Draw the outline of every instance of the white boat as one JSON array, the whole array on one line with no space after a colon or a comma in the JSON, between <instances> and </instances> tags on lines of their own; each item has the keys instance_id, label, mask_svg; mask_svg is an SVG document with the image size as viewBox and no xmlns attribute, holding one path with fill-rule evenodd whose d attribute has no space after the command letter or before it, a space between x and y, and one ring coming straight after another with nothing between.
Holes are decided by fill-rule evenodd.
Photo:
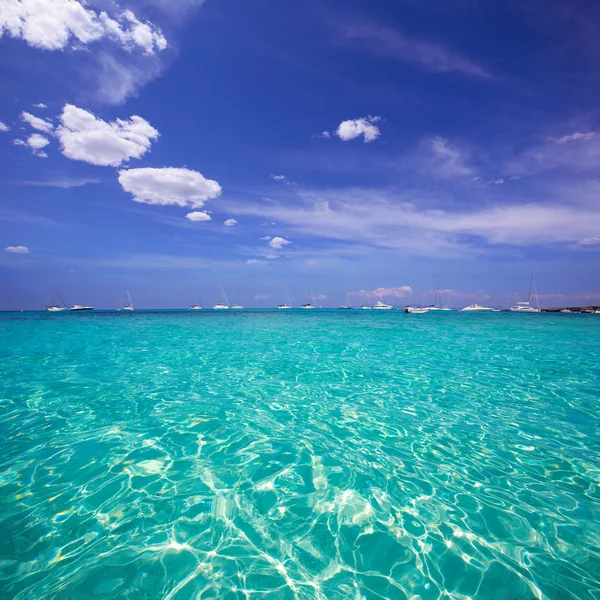
<instances>
[{"instance_id":1,"label":"white boat","mask_svg":"<svg viewBox=\"0 0 600 600\"><path fill-rule=\"evenodd\" d=\"M343 310L347 310L352 309L351 303L349 302L349 298L347 293L346 296L346 301L344 305L341 305L337 308Z\"/></svg>"},{"instance_id":2,"label":"white boat","mask_svg":"<svg viewBox=\"0 0 600 600\"><path fill-rule=\"evenodd\" d=\"M302 304L300 308L305 309L316 309L316 307L313 302L314 302L313 294L312 290L309 285L309 302L305 304Z\"/></svg>"},{"instance_id":3,"label":"white boat","mask_svg":"<svg viewBox=\"0 0 600 600\"><path fill-rule=\"evenodd\" d=\"M365 304L358 307L362 310L372 310L372 308L370 304Z\"/></svg>"},{"instance_id":4,"label":"white boat","mask_svg":"<svg viewBox=\"0 0 600 600\"><path fill-rule=\"evenodd\" d=\"M448 304L442 306L442 299L439 290L435 290L434 304L425 307L431 312L449 312L453 309L449 306L449 297L448 300Z\"/></svg>"},{"instance_id":5,"label":"white boat","mask_svg":"<svg viewBox=\"0 0 600 600\"><path fill-rule=\"evenodd\" d=\"M569 309L563 309L559 311L562 313L571 313L574 312Z\"/></svg>"},{"instance_id":6,"label":"white boat","mask_svg":"<svg viewBox=\"0 0 600 600\"><path fill-rule=\"evenodd\" d=\"M196 292L196 295L197 303L189 306L189 310L200 310L202 309L198 294Z\"/></svg>"},{"instance_id":7,"label":"white boat","mask_svg":"<svg viewBox=\"0 0 600 600\"><path fill-rule=\"evenodd\" d=\"M461 308L461 312L498 312L498 309L487 307L481 306L477 304L472 304L462 309Z\"/></svg>"},{"instance_id":8,"label":"white boat","mask_svg":"<svg viewBox=\"0 0 600 600\"><path fill-rule=\"evenodd\" d=\"M525 301L517 302L515 306L511 308L511 312L528 313L540 313L541 311L539 304L538 296L535 281L535 273L532 273L532 277L530 287L529 301Z\"/></svg>"},{"instance_id":9,"label":"white boat","mask_svg":"<svg viewBox=\"0 0 600 600\"><path fill-rule=\"evenodd\" d=\"M240 310L245 308L241 299L241 297L238 289L236 300L236 304L230 305L229 309Z\"/></svg>"},{"instance_id":10,"label":"white boat","mask_svg":"<svg viewBox=\"0 0 600 600\"><path fill-rule=\"evenodd\" d=\"M55 297L56 303L53 305L49 305L45 307L45 310L49 312L60 312L68 310L64 302L58 293L55 293Z\"/></svg>"},{"instance_id":11,"label":"white boat","mask_svg":"<svg viewBox=\"0 0 600 600\"><path fill-rule=\"evenodd\" d=\"M221 294L221 298L219 302L213 306L214 311L215 310L228 310L230 307L228 303L227 299L224 293L222 286L220 288Z\"/></svg>"},{"instance_id":12,"label":"white boat","mask_svg":"<svg viewBox=\"0 0 600 600\"><path fill-rule=\"evenodd\" d=\"M393 306L386 303L380 300L377 303L372 306L373 311L374 310L392 310Z\"/></svg>"},{"instance_id":13,"label":"white boat","mask_svg":"<svg viewBox=\"0 0 600 600\"><path fill-rule=\"evenodd\" d=\"M93 310L93 306L81 305L76 304L68 310L73 311L88 311Z\"/></svg>"},{"instance_id":14,"label":"white boat","mask_svg":"<svg viewBox=\"0 0 600 600\"><path fill-rule=\"evenodd\" d=\"M291 309L292 307L290 298L286 287L285 286L284 291L284 303L277 306L278 309Z\"/></svg>"},{"instance_id":15,"label":"white boat","mask_svg":"<svg viewBox=\"0 0 600 600\"><path fill-rule=\"evenodd\" d=\"M133 311L135 310L133 305L129 291L127 289L128 304L121 310L128 311Z\"/></svg>"},{"instance_id":16,"label":"white boat","mask_svg":"<svg viewBox=\"0 0 600 600\"><path fill-rule=\"evenodd\" d=\"M427 308L415 307L408 306L404 308L404 312L408 314L423 314L427 313L431 310L428 306Z\"/></svg>"}]
</instances>

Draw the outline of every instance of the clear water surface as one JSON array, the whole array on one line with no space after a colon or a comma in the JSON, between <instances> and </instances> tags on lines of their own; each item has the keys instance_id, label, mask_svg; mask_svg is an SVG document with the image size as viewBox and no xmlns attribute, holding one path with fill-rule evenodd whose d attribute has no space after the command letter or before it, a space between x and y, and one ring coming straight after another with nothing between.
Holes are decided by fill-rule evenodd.
<instances>
[{"instance_id":1,"label":"clear water surface","mask_svg":"<svg viewBox=\"0 0 600 600\"><path fill-rule=\"evenodd\" d=\"M0 313L0 598L15 599L234 599L391 598L600 599L600 315L439 314L415 315L353 311L137 312L133 313Z\"/></svg>"}]
</instances>

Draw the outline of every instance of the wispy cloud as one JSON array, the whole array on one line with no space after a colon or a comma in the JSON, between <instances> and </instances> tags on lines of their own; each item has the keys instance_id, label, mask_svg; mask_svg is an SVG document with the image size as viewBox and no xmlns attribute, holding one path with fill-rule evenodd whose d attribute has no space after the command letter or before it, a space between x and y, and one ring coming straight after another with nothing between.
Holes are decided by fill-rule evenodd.
<instances>
[{"instance_id":1,"label":"wispy cloud","mask_svg":"<svg viewBox=\"0 0 600 600\"><path fill-rule=\"evenodd\" d=\"M47 217L38 215L32 215L15 210L0 206L0 221L4 221L18 223L22 223L30 225L47 226L54 227L61 226L61 224Z\"/></svg>"},{"instance_id":2,"label":"wispy cloud","mask_svg":"<svg viewBox=\"0 0 600 600\"><path fill-rule=\"evenodd\" d=\"M343 39L352 42L357 42L373 53L409 64L430 72L445 73L452 72L484 80L489 80L493 78L490 72L482 66L452 50L441 43L412 38L395 29L380 23L354 21L356 22L338 25L338 30Z\"/></svg>"},{"instance_id":3,"label":"wispy cloud","mask_svg":"<svg viewBox=\"0 0 600 600\"><path fill-rule=\"evenodd\" d=\"M81 178L67 179L46 180L48 181L38 180L18 180L10 182L13 185L20 186L51 187L64 189L68 189L80 187L91 184L96 184L100 182L100 180L95 178Z\"/></svg>"},{"instance_id":4,"label":"wispy cloud","mask_svg":"<svg viewBox=\"0 0 600 600\"><path fill-rule=\"evenodd\" d=\"M371 298L402 298L410 296L412 293L411 287L407 285L391 287L380 287L370 290L361 290L349 292L349 295Z\"/></svg>"},{"instance_id":5,"label":"wispy cloud","mask_svg":"<svg viewBox=\"0 0 600 600\"><path fill-rule=\"evenodd\" d=\"M299 193L283 202L255 203L228 207L233 213L248 214L274 220L300 235L343 241L354 244L368 244L374 247L404 249L416 254L444 257L475 256L482 243L491 246L528 246L557 243L573 243L585 238L595 238L600 228L600 210L596 206L580 207L577 211L565 203L507 202L495 205L476 203L452 209L428 206L423 197L402 191L369 189L344 189L335 191L325 190Z\"/></svg>"}]
</instances>

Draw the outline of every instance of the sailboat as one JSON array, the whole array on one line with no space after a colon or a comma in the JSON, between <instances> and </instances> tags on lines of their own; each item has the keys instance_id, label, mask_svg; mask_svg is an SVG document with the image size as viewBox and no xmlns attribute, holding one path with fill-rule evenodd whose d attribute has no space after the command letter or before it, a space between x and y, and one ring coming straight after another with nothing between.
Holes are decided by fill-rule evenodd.
<instances>
[{"instance_id":1,"label":"sailboat","mask_svg":"<svg viewBox=\"0 0 600 600\"><path fill-rule=\"evenodd\" d=\"M291 309L292 307L290 298L288 292L287 287L285 287L284 290L284 303L277 306L278 309Z\"/></svg>"},{"instance_id":2,"label":"sailboat","mask_svg":"<svg viewBox=\"0 0 600 600\"><path fill-rule=\"evenodd\" d=\"M426 307L429 311L445 311L447 312L452 310L448 304L442 306L442 301L440 292L436 289L434 299L434 304L430 305Z\"/></svg>"},{"instance_id":3,"label":"sailboat","mask_svg":"<svg viewBox=\"0 0 600 600\"><path fill-rule=\"evenodd\" d=\"M352 309L351 303L349 301L349 296L350 295L346 294L346 300L344 305L341 305L337 308L343 310L347 310Z\"/></svg>"},{"instance_id":4,"label":"sailboat","mask_svg":"<svg viewBox=\"0 0 600 600\"><path fill-rule=\"evenodd\" d=\"M532 272L532 275L530 287L529 300L527 301L517 302L515 306L511 308L511 312L530 313L540 313L541 311L539 303L535 280L535 272ZM535 306L531 303L535 300Z\"/></svg>"},{"instance_id":5,"label":"sailboat","mask_svg":"<svg viewBox=\"0 0 600 600\"><path fill-rule=\"evenodd\" d=\"M127 311L133 311L135 310L133 305L129 291L127 289L128 304L125 306L124 306L122 310Z\"/></svg>"},{"instance_id":6,"label":"sailboat","mask_svg":"<svg viewBox=\"0 0 600 600\"><path fill-rule=\"evenodd\" d=\"M303 309L315 309L316 307L313 302L314 302L313 293L311 288L309 285L309 302L305 304L302 304L301 307Z\"/></svg>"},{"instance_id":7,"label":"sailboat","mask_svg":"<svg viewBox=\"0 0 600 600\"><path fill-rule=\"evenodd\" d=\"M55 304L46 306L44 310L51 312L59 312L66 311L67 308L63 300L58 293L55 293Z\"/></svg>"},{"instance_id":8,"label":"sailboat","mask_svg":"<svg viewBox=\"0 0 600 600\"><path fill-rule=\"evenodd\" d=\"M245 308L241 299L241 297L238 289L236 297L236 304L230 305L229 309L237 309L237 310Z\"/></svg>"},{"instance_id":9,"label":"sailboat","mask_svg":"<svg viewBox=\"0 0 600 600\"><path fill-rule=\"evenodd\" d=\"M223 290L222 286L220 286L221 296L221 298L219 302L213 306L214 311L215 310L222 310L226 309L228 310L230 308L226 297Z\"/></svg>"},{"instance_id":10,"label":"sailboat","mask_svg":"<svg viewBox=\"0 0 600 600\"><path fill-rule=\"evenodd\" d=\"M200 310L202 309L198 294L196 293L197 304L193 304L189 306L189 310Z\"/></svg>"}]
</instances>

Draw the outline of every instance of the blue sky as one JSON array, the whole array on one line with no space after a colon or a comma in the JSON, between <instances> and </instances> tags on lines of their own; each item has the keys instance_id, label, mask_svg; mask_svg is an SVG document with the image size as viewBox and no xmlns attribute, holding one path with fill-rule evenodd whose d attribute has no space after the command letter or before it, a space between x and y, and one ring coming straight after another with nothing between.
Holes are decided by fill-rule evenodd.
<instances>
[{"instance_id":1,"label":"blue sky","mask_svg":"<svg viewBox=\"0 0 600 600\"><path fill-rule=\"evenodd\" d=\"M0 11L0 199L0 309L37 309L51 300L56 289L68 302L112 308L123 304L127 288L138 307L184 307L199 297L206 306L217 301L221 283L232 300L239 293L247 306L271 306L282 301L286 285L296 306L306 300L309 284L323 306L337 306L349 292L354 304L382 295L393 304L430 300L434 288L445 289L456 307L475 302L506 307L527 295L531 272L535 269L543 305L585 304L594 293L600 302L600 133L598 119L600 88L600 7L588 2L551 0L494 4L465 0L319 1L139 0L122 3L67 0L17 0Z\"/></svg>"}]
</instances>

